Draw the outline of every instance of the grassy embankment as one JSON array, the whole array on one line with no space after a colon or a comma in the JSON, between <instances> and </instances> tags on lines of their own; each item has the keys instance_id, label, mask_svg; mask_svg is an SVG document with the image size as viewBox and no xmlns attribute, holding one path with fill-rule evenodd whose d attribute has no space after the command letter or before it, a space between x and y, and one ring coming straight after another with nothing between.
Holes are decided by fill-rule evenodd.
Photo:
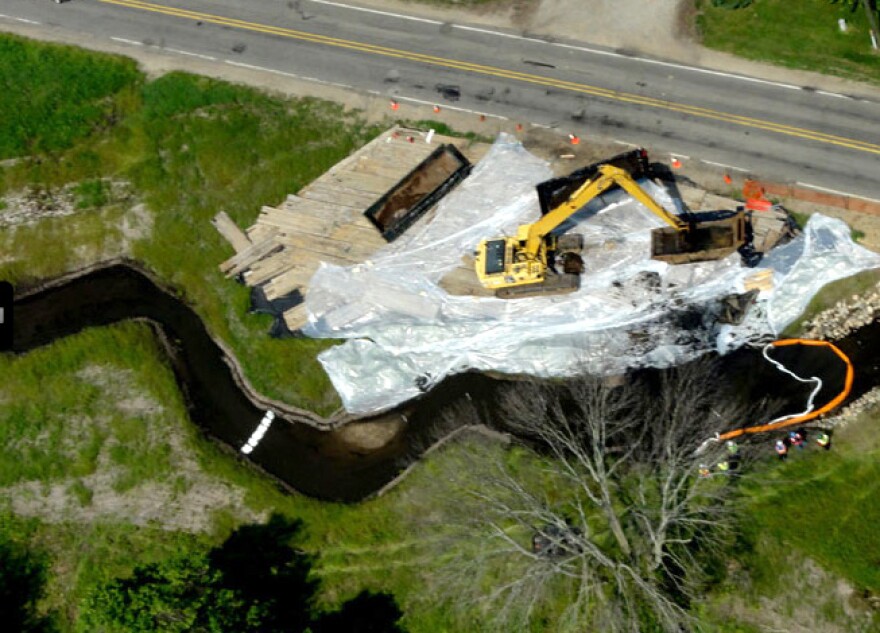
<instances>
[{"instance_id":1,"label":"grassy embankment","mask_svg":"<svg viewBox=\"0 0 880 633\"><path fill-rule=\"evenodd\" d=\"M365 588L393 591L408 614L407 624L412 631L455 630L443 608L423 600L420 572L432 561L420 560L415 552L421 535L406 521L409 494L419 495L437 467L457 458L455 450L443 452L408 482L403 495L396 493L356 506L322 503L283 493L268 480L203 438L188 420L181 395L150 329L143 324L129 323L84 332L18 358L0 356L0 441L6 448L0 462L0 538L16 540L49 555L53 563L44 607L61 613L62 631L77 631L77 606L100 583L128 572L133 566L194 548L217 546L235 527L277 512L304 520L308 534L306 548L320 555L316 570L328 605L346 600Z\"/></svg>"},{"instance_id":2,"label":"grassy embankment","mask_svg":"<svg viewBox=\"0 0 880 633\"><path fill-rule=\"evenodd\" d=\"M850 2L831 3L827 0L756 0L748 6L740 9L728 9L714 6L711 0L697 0L698 13L697 26L703 45L750 59L770 62L793 68L814 71L830 75L880 84L880 55L872 51L867 18L861 6L854 11L850 10ZM838 18L845 18L849 29L844 33L839 30Z\"/></svg>"},{"instance_id":3,"label":"grassy embankment","mask_svg":"<svg viewBox=\"0 0 880 633\"><path fill-rule=\"evenodd\" d=\"M71 188L78 213L0 231L0 277L18 283L67 271L110 254L131 253L194 305L213 333L231 345L256 388L269 396L324 413L334 410L339 402L314 355L330 343L310 340L278 341L266 337L269 317L248 314L248 289L222 277L216 266L233 253L208 220L222 208L242 227L250 226L263 204L278 204L378 132L334 104L313 100L283 100L243 87L182 74L173 74L148 82L129 59L34 43L4 35L0 39L0 86L4 87L0 133L0 160L9 159L0 176L0 195L6 207L1 213L12 213L19 198L41 196L57 205ZM110 182L125 183L123 196L106 195ZM133 210L136 201L147 205Z\"/></svg>"}]
</instances>

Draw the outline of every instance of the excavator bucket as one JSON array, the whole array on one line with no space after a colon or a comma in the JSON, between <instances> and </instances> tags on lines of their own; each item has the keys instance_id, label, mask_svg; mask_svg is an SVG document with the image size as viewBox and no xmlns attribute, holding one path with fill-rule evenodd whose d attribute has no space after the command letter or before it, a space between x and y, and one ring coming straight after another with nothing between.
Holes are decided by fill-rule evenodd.
<instances>
[{"instance_id":1,"label":"excavator bucket","mask_svg":"<svg viewBox=\"0 0 880 633\"><path fill-rule=\"evenodd\" d=\"M680 264L693 262L717 260L726 257L741 247L747 240L745 216L742 211L719 218L720 213L700 214L691 214L689 230L683 231L670 227L653 230L651 238L652 246L651 254L652 258L672 264Z\"/></svg>"}]
</instances>

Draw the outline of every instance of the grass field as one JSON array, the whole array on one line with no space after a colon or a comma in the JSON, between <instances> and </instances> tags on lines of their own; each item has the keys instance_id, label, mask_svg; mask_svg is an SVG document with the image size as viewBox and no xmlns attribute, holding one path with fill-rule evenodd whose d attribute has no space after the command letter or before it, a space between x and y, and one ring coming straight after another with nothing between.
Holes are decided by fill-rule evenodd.
<instances>
[{"instance_id":1,"label":"grass field","mask_svg":"<svg viewBox=\"0 0 880 633\"><path fill-rule=\"evenodd\" d=\"M0 191L8 214L16 210L14 202L39 191L50 207L64 207L64 192L72 188L74 215L14 226L0 232L0 278L17 283L58 274L99 259L124 254L135 256L192 304L214 333L231 345L254 386L267 395L326 414L338 408L338 398L314 356L332 342L310 340L271 340L267 335L270 317L247 314L250 290L222 277L217 268L233 251L208 222L222 208L242 227L250 226L263 204L279 203L379 132L335 104L307 99L286 101L248 88L178 73L149 82L124 58L82 52L71 48L37 43L10 36L0 36L0 85L11 85L27 75L34 94L59 95L60 81L84 86L66 98L8 104L15 124L0 129L0 152L21 158L0 172ZM131 197L114 201L100 182L127 183ZM57 62L63 72L52 74ZM136 202L145 203L133 214Z\"/></svg>"},{"instance_id":2,"label":"grass field","mask_svg":"<svg viewBox=\"0 0 880 633\"><path fill-rule=\"evenodd\" d=\"M60 612L64 632L77 630L77 605L100 583L128 572L132 567L192 548L206 548L220 543L234 528L276 512L305 520L308 549L318 555L317 573L326 605L335 605L368 588L392 591L410 614L407 624L413 632L455 629L444 609L421 601L419 580L428 562L417 558L419 536L404 514L446 459L456 463L456 451L442 452L428 469L416 469L404 495L396 493L355 506L319 502L284 493L263 475L246 466L204 438L188 420L179 390L149 327L131 323L87 331L18 358L0 356L0 439L6 448L0 460L0 538L16 540L50 556L52 563L45 608Z\"/></svg>"},{"instance_id":3,"label":"grass field","mask_svg":"<svg viewBox=\"0 0 880 633\"><path fill-rule=\"evenodd\" d=\"M471 455L460 443L448 446L420 464L402 486L381 498L352 506L320 502L283 493L267 479L202 437L186 416L181 396L150 329L143 324L124 324L83 332L19 358L0 357L0 438L7 449L0 458L0 535L48 553L52 561L48 598L43 606L60 612L64 631L77 631L77 606L98 585L135 567L188 549L216 546L239 524L262 519L274 510L305 521L305 547L318 556L315 573L321 584L322 606L334 606L367 588L393 592L406 614L405 625L414 633L451 630L484 631L477 613L459 620L433 596L429 578L437 561L423 545L438 535L419 527L411 516L431 512L449 474L466 468ZM796 455L780 469L770 450L742 503L745 538L730 556L749 571L748 585L722 586L704 616L708 622L726 622L725 590L749 605L791 593L776 571L791 568L803 557L811 557L828 570L828 583L842 577L860 590L880 591L880 579L874 562L880 559L873 528L878 519L875 498L879 478L880 431L869 416L835 437L834 451ZM523 468L523 454L490 445L486 449ZM750 631L736 619L718 631Z\"/></svg>"},{"instance_id":4,"label":"grass field","mask_svg":"<svg viewBox=\"0 0 880 633\"><path fill-rule=\"evenodd\" d=\"M809 70L831 75L880 84L880 54L872 50L867 19L860 5L855 12L850 11L850 2L831 3L827 0L756 0L746 8L728 9L714 6L711 0L697 0L698 13L697 24L703 45L750 59L770 62L793 68ZM844 18L849 26L846 33L839 32L838 18Z\"/></svg>"}]
</instances>

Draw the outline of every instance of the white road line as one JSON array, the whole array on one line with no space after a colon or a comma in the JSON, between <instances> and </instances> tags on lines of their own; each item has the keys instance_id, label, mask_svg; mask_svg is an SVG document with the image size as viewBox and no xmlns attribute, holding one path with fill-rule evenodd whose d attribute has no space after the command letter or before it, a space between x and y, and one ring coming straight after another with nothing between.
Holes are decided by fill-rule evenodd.
<instances>
[{"instance_id":1,"label":"white road line","mask_svg":"<svg viewBox=\"0 0 880 633\"><path fill-rule=\"evenodd\" d=\"M742 168L722 163L701 159L704 163L723 168L743 172L748 172L749 170Z\"/></svg>"},{"instance_id":2,"label":"white road line","mask_svg":"<svg viewBox=\"0 0 880 633\"><path fill-rule=\"evenodd\" d=\"M504 38L513 39L611 57L633 60L656 65L723 77L794 90L804 90L801 86L767 80L731 73L648 58L629 55L583 46L547 41L539 38L523 36L490 29L454 24L450 24L452 28L465 31L476 32ZM442 26L443 22L435 20L408 15L364 8L328 0L309 0L312 2L341 8L387 16L407 20Z\"/></svg>"},{"instance_id":3,"label":"white road line","mask_svg":"<svg viewBox=\"0 0 880 633\"><path fill-rule=\"evenodd\" d=\"M12 19L23 23L35 25L40 25L41 23L37 21L32 20L18 17L13 17Z\"/></svg>"},{"instance_id":4,"label":"white road line","mask_svg":"<svg viewBox=\"0 0 880 633\"><path fill-rule=\"evenodd\" d=\"M638 145L631 143L623 141L617 140L612 140L613 143L625 146L632 147L639 147Z\"/></svg>"},{"instance_id":5,"label":"white road line","mask_svg":"<svg viewBox=\"0 0 880 633\"><path fill-rule=\"evenodd\" d=\"M439 106L442 108L490 117L502 120L509 120L509 118L507 117L455 106L445 105ZM431 106L438 105L437 103L409 97L401 96L395 96L394 99L400 101L407 101Z\"/></svg>"},{"instance_id":6,"label":"white road line","mask_svg":"<svg viewBox=\"0 0 880 633\"><path fill-rule=\"evenodd\" d=\"M406 20L438 25L444 24L443 22L435 20L413 16L378 10L355 6L323 0L310 0L311 2L358 11L387 16L394 17Z\"/></svg>"},{"instance_id":7,"label":"white road line","mask_svg":"<svg viewBox=\"0 0 880 633\"><path fill-rule=\"evenodd\" d=\"M191 52L172 48L167 47L162 50L187 56L190 56L198 58L212 61L216 61L217 58L206 55Z\"/></svg>"},{"instance_id":8,"label":"white road line","mask_svg":"<svg viewBox=\"0 0 880 633\"><path fill-rule=\"evenodd\" d=\"M802 87L790 84L761 79L753 77L686 65L649 58L626 55L619 53L581 46L558 43L547 43L547 44L558 47L586 52L599 55L635 60L645 63L695 72L773 86L793 90L803 90Z\"/></svg>"},{"instance_id":9,"label":"white road line","mask_svg":"<svg viewBox=\"0 0 880 633\"><path fill-rule=\"evenodd\" d=\"M851 100L854 99L850 96L842 94L830 92L822 90L816 90L817 94L821 94L827 96L845 99Z\"/></svg>"},{"instance_id":10,"label":"white road line","mask_svg":"<svg viewBox=\"0 0 880 633\"><path fill-rule=\"evenodd\" d=\"M669 155L674 158L682 158L688 160L692 157L683 154L670 152Z\"/></svg>"},{"instance_id":11,"label":"white road line","mask_svg":"<svg viewBox=\"0 0 880 633\"><path fill-rule=\"evenodd\" d=\"M505 32L463 25L453 24L452 27L459 30L482 33L500 37L505 37L511 39L515 39L523 41L527 41L546 45L551 43L538 38L522 36Z\"/></svg>"},{"instance_id":12,"label":"white road line","mask_svg":"<svg viewBox=\"0 0 880 633\"><path fill-rule=\"evenodd\" d=\"M317 78L299 75L266 67L258 66L226 59L224 62L234 66L271 73L296 79L324 85L328 85L350 89L355 89L350 85L341 83L325 81Z\"/></svg>"},{"instance_id":13,"label":"white road line","mask_svg":"<svg viewBox=\"0 0 880 633\"><path fill-rule=\"evenodd\" d=\"M142 46L144 43L128 39L116 37L110 37L111 40L122 43L138 46Z\"/></svg>"},{"instance_id":14,"label":"white road line","mask_svg":"<svg viewBox=\"0 0 880 633\"><path fill-rule=\"evenodd\" d=\"M9 18L11 17L4 14L0 14L0 18Z\"/></svg>"},{"instance_id":15,"label":"white road line","mask_svg":"<svg viewBox=\"0 0 880 633\"><path fill-rule=\"evenodd\" d=\"M872 202L880 203L880 200L859 195L841 191L799 181L795 183L800 186L824 192L839 195L855 198Z\"/></svg>"}]
</instances>

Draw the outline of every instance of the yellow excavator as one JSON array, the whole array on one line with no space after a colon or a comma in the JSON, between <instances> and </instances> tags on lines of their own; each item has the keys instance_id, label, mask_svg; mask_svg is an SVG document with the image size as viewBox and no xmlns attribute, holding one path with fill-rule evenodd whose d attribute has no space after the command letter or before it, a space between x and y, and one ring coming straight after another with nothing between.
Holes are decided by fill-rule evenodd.
<instances>
[{"instance_id":1,"label":"yellow excavator","mask_svg":"<svg viewBox=\"0 0 880 633\"><path fill-rule=\"evenodd\" d=\"M591 200L616 185L623 189L670 226L652 231L652 257L673 264L720 259L736 250L746 242L745 214L740 211L719 219L700 220L690 215L684 219L668 212L640 187L625 169L609 164L598 165L595 175L587 179L564 201L553 208L536 223L519 226L515 237L501 237L481 241L474 254L476 273L483 286L494 291L498 298L511 298L572 292L579 288L583 262L579 254L583 248L583 236L575 234L556 235L554 231L566 220L582 208Z\"/></svg>"}]
</instances>

